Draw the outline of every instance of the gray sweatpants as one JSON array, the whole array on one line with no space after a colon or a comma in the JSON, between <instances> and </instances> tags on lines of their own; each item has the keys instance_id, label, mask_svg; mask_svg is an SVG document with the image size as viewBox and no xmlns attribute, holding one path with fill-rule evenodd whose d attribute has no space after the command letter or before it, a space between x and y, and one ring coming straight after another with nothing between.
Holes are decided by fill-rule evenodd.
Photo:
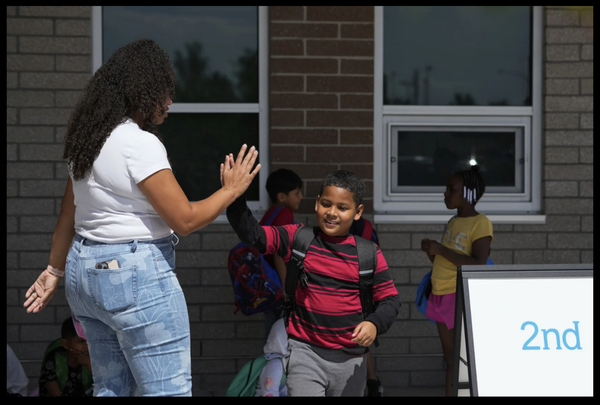
<instances>
[{"instance_id":1,"label":"gray sweatpants","mask_svg":"<svg viewBox=\"0 0 600 405\"><path fill-rule=\"evenodd\" d=\"M288 343L288 349L286 354L283 358L284 371L287 376L286 383L289 396L363 396L366 382L366 356L351 356L341 351L329 351L325 359L314 352L309 344L290 339Z\"/></svg>"}]
</instances>

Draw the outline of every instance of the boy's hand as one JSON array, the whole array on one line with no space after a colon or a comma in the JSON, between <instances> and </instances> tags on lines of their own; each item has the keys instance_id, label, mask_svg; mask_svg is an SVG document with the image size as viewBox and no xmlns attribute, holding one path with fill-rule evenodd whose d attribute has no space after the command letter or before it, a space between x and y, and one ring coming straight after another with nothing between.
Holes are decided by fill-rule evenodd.
<instances>
[{"instance_id":1,"label":"boy's hand","mask_svg":"<svg viewBox=\"0 0 600 405\"><path fill-rule=\"evenodd\" d=\"M377 328L372 322L368 321L363 321L356 327L352 334L353 338L352 341L362 346L368 347L372 344L375 339L377 335Z\"/></svg>"}]
</instances>

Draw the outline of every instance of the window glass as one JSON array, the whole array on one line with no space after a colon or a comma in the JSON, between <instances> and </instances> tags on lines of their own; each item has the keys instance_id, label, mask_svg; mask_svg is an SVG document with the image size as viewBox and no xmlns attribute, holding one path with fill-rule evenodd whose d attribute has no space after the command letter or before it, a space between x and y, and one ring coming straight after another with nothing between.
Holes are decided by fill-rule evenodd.
<instances>
[{"instance_id":1,"label":"window glass","mask_svg":"<svg viewBox=\"0 0 600 405\"><path fill-rule=\"evenodd\" d=\"M402 191L423 192L434 191L443 193L448 177L455 172L467 169L472 165L477 164L486 183L486 193L502 191L523 192L523 138L521 129L498 128L494 130L478 128L450 128L443 130L428 128L407 130L392 130L393 142L392 160L396 166L395 181L392 191Z\"/></svg>"},{"instance_id":2,"label":"window glass","mask_svg":"<svg viewBox=\"0 0 600 405\"><path fill-rule=\"evenodd\" d=\"M384 6L383 25L383 105L450 105L473 106L531 106L531 43L532 12L530 6Z\"/></svg>"},{"instance_id":3,"label":"window glass","mask_svg":"<svg viewBox=\"0 0 600 405\"><path fill-rule=\"evenodd\" d=\"M255 6L106 6L102 10L103 37L102 45L104 62L120 46L142 37L150 38L156 41L167 51L175 68L178 85L174 102L211 103L233 102L238 103L258 103L258 12Z\"/></svg>"},{"instance_id":4,"label":"window glass","mask_svg":"<svg viewBox=\"0 0 600 405\"><path fill-rule=\"evenodd\" d=\"M226 154L231 153L236 157L240 147L243 143L247 143L249 147L255 145L260 151L258 128L258 114L224 113L203 114L195 113L179 113L170 115L159 128L160 134L167 149L174 175L188 198L193 201L198 201L209 196L221 187L219 176L220 170L220 165L224 160ZM246 199L251 200L259 200L259 184L254 180L246 192ZM234 144L236 149L231 149Z\"/></svg>"},{"instance_id":5,"label":"window glass","mask_svg":"<svg viewBox=\"0 0 600 405\"><path fill-rule=\"evenodd\" d=\"M266 144L267 134L265 123L265 89L260 87L259 78L266 75L266 39L264 27L266 23L266 7L244 6L94 6L94 19L102 28L98 40L94 36L94 69L98 68L119 47L140 38L151 38L161 45L170 56L176 75L177 85L168 118L158 129L165 145L174 174L186 195L192 202L204 199L220 188L219 169L227 153L232 153L236 156L242 144L259 147ZM263 169L245 192L251 209L263 209L266 203L266 193L260 189L261 173L268 172L268 162L261 162Z\"/></svg>"}]
</instances>

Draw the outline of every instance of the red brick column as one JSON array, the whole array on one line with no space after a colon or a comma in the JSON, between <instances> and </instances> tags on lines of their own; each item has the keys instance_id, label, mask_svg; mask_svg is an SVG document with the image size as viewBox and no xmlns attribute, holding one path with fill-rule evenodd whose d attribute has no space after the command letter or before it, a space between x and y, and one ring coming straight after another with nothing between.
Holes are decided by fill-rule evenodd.
<instances>
[{"instance_id":1,"label":"red brick column","mask_svg":"<svg viewBox=\"0 0 600 405\"><path fill-rule=\"evenodd\" d=\"M304 179L304 200L299 212L311 212L323 177L333 169L349 169L364 178L368 190L365 204L368 213L372 211L373 141L373 102L374 8L370 6L271 6L269 10L270 62L270 148L271 170L285 167L295 171Z\"/></svg>"}]
</instances>

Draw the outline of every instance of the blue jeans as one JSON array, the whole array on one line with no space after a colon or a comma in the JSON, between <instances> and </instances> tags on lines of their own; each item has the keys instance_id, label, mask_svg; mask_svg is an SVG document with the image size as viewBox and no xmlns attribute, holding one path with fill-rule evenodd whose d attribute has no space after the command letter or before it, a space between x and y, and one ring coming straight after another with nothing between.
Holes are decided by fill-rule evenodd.
<instances>
[{"instance_id":1,"label":"blue jeans","mask_svg":"<svg viewBox=\"0 0 600 405\"><path fill-rule=\"evenodd\" d=\"M94 386L94 396L191 396L191 363L189 318L185 298L174 271L175 265L175 250L172 236L150 241L133 241L128 243L108 244L95 242L76 234L73 240L67 257L65 281L65 289L69 306L80 321L87 338L92 367ZM120 269L96 269L96 263L117 259Z\"/></svg>"}]
</instances>

